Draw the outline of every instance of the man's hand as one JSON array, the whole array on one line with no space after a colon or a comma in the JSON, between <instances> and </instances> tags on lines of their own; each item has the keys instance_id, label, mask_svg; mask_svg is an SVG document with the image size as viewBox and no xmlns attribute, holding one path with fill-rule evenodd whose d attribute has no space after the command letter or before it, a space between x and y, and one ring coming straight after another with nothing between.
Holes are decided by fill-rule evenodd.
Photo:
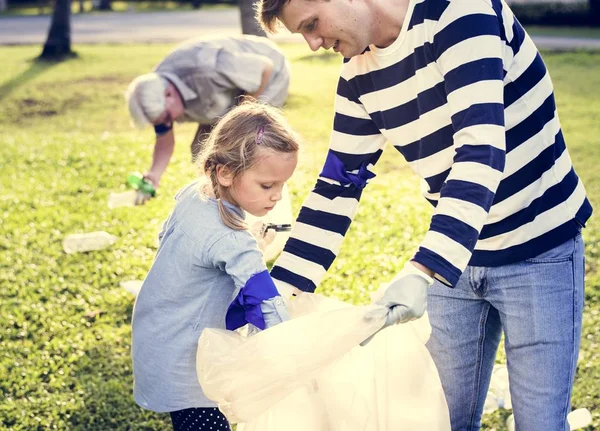
<instances>
[{"instance_id":1,"label":"man's hand","mask_svg":"<svg viewBox=\"0 0 600 431\"><path fill-rule=\"evenodd\" d=\"M159 174L152 171L148 171L143 175L143 179L148 182L151 183L154 187L156 189L158 188L161 177Z\"/></svg>"},{"instance_id":2,"label":"man's hand","mask_svg":"<svg viewBox=\"0 0 600 431\"><path fill-rule=\"evenodd\" d=\"M135 204L136 206L141 205L143 205L153 197L149 194L144 193L140 191L137 191L135 200Z\"/></svg>"},{"instance_id":3,"label":"man's hand","mask_svg":"<svg viewBox=\"0 0 600 431\"><path fill-rule=\"evenodd\" d=\"M427 306L427 290L433 283L433 279L428 275L409 261L403 269L392 281L385 290L383 296L374 303L380 305L388 309L386 321L380 330L397 323L405 323L420 318L426 310ZM360 345L366 345L372 337L370 337ZM366 315L366 319L372 316Z\"/></svg>"},{"instance_id":4,"label":"man's hand","mask_svg":"<svg viewBox=\"0 0 600 431\"><path fill-rule=\"evenodd\" d=\"M414 274L409 274L397 279L391 283L386 290L383 297L375 303L384 306L388 308L388 314L386 322L386 326L398 323L403 323L420 318L424 314L427 304L427 290L430 284L425 277Z\"/></svg>"},{"instance_id":5,"label":"man's hand","mask_svg":"<svg viewBox=\"0 0 600 431\"><path fill-rule=\"evenodd\" d=\"M158 189L158 184L160 180L160 176L158 176L152 172L148 172L143 175L143 180L153 185L154 189ZM152 195L139 190L138 189L136 196L135 205L143 205L153 197Z\"/></svg>"}]
</instances>

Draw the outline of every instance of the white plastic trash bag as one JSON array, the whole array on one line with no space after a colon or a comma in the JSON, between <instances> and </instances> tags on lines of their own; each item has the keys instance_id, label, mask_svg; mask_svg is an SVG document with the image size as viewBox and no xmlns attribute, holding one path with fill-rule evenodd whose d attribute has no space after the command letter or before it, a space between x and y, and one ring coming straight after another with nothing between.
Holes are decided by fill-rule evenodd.
<instances>
[{"instance_id":1,"label":"white plastic trash bag","mask_svg":"<svg viewBox=\"0 0 600 431\"><path fill-rule=\"evenodd\" d=\"M292 320L247 338L235 332L215 329L205 329L199 340L197 359L197 374L205 394L217 403L230 422L240 424L237 431L381 431L416 430L435 431L450 430L448 410L435 366L425 346L430 330L427 318L406 324L389 327L377 334L366 347L360 347L359 343L377 331L384 324L384 308L380 317L368 321L363 318L367 307L356 307L314 294L304 294L289 303Z\"/></svg>"}]
</instances>

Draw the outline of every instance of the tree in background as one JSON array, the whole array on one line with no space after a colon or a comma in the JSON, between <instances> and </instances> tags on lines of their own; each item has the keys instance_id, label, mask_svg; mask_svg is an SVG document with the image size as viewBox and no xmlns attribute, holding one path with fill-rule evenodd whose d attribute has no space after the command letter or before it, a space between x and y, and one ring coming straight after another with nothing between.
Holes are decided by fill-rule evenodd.
<instances>
[{"instance_id":1,"label":"tree in background","mask_svg":"<svg viewBox=\"0 0 600 431\"><path fill-rule=\"evenodd\" d=\"M112 0L95 0L93 1L94 9L98 10L107 11L108 11L112 10L111 1Z\"/></svg>"},{"instance_id":2,"label":"tree in background","mask_svg":"<svg viewBox=\"0 0 600 431\"><path fill-rule=\"evenodd\" d=\"M589 0L590 12L592 24L596 26L600 26L600 0Z\"/></svg>"},{"instance_id":3,"label":"tree in background","mask_svg":"<svg viewBox=\"0 0 600 431\"><path fill-rule=\"evenodd\" d=\"M254 8L255 0L239 0L239 6L241 15L242 33L247 34L259 36L266 36L265 31L261 27L255 17L255 10Z\"/></svg>"},{"instance_id":4,"label":"tree in background","mask_svg":"<svg viewBox=\"0 0 600 431\"><path fill-rule=\"evenodd\" d=\"M0 0L0 12L5 12L8 8L8 1L6 0Z\"/></svg>"},{"instance_id":5,"label":"tree in background","mask_svg":"<svg viewBox=\"0 0 600 431\"><path fill-rule=\"evenodd\" d=\"M47 39L44 45L43 50L39 57L42 60L52 60L54 61L61 60L67 57L72 57L76 55L71 49L70 28L71 6L71 0L56 0L51 23Z\"/></svg>"}]
</instances>

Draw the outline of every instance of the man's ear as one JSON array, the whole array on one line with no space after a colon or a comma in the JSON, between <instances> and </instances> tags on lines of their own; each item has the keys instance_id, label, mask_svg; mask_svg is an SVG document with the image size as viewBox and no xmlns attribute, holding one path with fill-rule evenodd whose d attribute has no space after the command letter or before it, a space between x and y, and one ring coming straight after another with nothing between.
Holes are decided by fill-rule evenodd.
<instances>
[{"instance_id":1,"label":"man's ear","mask_svg":"<svg viewBox=\"0 0 600 431\"><path fill-rule=\"evenodd\" d=\"M233 174L229 168L224 165L219 164L216 168L216 173L217 181L221 186L226 187L230 187L233 183Z\"/></svg>"}]
</instances>

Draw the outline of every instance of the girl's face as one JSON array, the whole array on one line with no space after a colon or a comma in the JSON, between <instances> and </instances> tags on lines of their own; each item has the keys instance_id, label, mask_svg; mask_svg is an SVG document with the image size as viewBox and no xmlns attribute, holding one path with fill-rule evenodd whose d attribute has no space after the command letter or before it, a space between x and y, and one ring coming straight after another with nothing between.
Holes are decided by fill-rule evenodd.
<instances>
[{"instance_id":1,"label":"girl's face","mask_svg":"<svg viewBox=\"0 0 600 431\"><path fill-rule=\"evenodd\" d=\"M263 216L273 209L276 204L282 197L282 189L285 183L292 175L297 165L297 153L282 153L267 149L259 148L256 155L257 159L253 167L247 170L236 178L232 178L230 173L222 169L218 179L222 186L228 187L232 202L247 212L257 217Z\"/></svg>"}]
</instances>

